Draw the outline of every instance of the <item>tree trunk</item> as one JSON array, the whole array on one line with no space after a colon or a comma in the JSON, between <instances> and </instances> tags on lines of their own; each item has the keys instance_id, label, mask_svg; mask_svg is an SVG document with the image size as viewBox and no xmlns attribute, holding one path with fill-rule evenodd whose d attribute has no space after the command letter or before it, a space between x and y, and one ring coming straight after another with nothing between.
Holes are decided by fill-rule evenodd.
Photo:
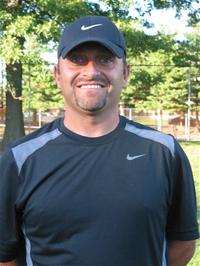
<instances>
[{"instance_id":1,"label":"tree trunk","mask_svg":"<svg viewBox=\"0 0 200 266\"><path fill-rule=\"evenodd\" d=\"M6 93L6 125L3 138L2 146L2 150L4 149L7 144L25 135L24 126L23 114L22 109L22 64L20 63L13 63L15 64L10 64L6 65L6 76L8 85L8 89Z\"/></svg>"}]
</instances>

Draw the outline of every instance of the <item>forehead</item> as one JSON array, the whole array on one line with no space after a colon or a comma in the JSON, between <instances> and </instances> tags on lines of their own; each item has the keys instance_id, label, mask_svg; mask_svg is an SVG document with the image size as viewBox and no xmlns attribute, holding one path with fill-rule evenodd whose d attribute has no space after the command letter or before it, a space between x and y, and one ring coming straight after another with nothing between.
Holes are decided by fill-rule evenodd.
<instances>
[{"instance_id":1,"label":"forehead","mask_svg":"<svg viewBox=\"0 0 200 266\"><path fill-rule=\"evenodd\" d=\"M69 54L77 52L82 53L89 52L104 53L109 54L113 56L115 56L109 49L97 42L86 42L84 43L79 45L74 48L70 51L69 52L67 55L68 56Z\"/></svg>"}]
</instances>

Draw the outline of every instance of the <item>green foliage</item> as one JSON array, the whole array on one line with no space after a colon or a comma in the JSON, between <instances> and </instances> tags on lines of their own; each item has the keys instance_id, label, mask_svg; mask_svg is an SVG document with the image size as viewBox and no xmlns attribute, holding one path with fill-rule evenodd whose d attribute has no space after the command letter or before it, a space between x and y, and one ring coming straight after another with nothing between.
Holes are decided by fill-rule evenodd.
<instances>
[{"instance_id":1,"label":"green foliage","mask_svg":"<svg viewBox=\"0 0 200 266\"><path fill-rule=\"evenodd\" d=\"M37 45L47 44L51 41L57 41L60 34L60 26L78 17L80 13L84 15L91 12L90 6L83 1L79 0L71 1L65 1L59 0L55 1L49 0L41 1L24 1L16 2L16 5L11 5L11 1L5 1L0 11L0 39L1 57L8 63L18 61L23 61L24 51L29 44L30 36L35 36L35 41L37 41Z\"/></svg>"},{"instance_id":2,"label":"green foliage","mask_svg":"<svg viewBox=\"0 0 200 266\"><path fill-rule=\"evenodd\" d=\"M44 111L48 110L50 106L53 107L58 107L63 108L63 98L61 95L60 91L56 86L53 75L53 71L52 67L49 67L48 63L39 58L33 62L33 61L23 65L24 77L23 97L24 105L24 111L32 110L33 111Z\"/></svg>"},{"instance_id":3,"label":"green foliage","mask_svg":"<svg viewBox=\"0 0 200 266\"><path fill-rule=\"evenodd\" d=\"M148 52L150 51L145 52L135 60L134 59L130 62L132 66L132 70L128 88L128 95L131 89L129 88L132 87L133 89L133 95L131 100L131 104L138 110L149 109L160 109L164 108L167 104L166 99L167 94L166 92L166 88L164 85L166 78L166 70L165 65L169 65L171 60L167 54L163 50L159 50L155 52ZM126 95L126 89L122 96Z\"/></svg>"},{"instance_id":4,"label":"green foliage","mask_svg":"<svg viewBox=\"0 0 200 266\"><path fill-rule=\"evenodd\" d=\"M148 42L148 48L146 51L141 39L139 51L143 47L143 53L138 52L137 56L132 52L128 60L132 67L131 75L128 86L122 93L122 100L126 106L133 107L138 110L158 109L161 110L163 109L173 111L186 112L188 108L187 102L188 100L188 89L190 83L191 89L192 110L198 111L200 110L199 101L200 89L199 76L200 78L199 66L200 62L199 31L194 31L194 33L187 36L186 40L182 42L175 42L172 37L160 35L151 39L151 46ZM196 29L200 28L197 24ZM147 41L145 37L143 41Z\"/></svg>"}]
</instances>

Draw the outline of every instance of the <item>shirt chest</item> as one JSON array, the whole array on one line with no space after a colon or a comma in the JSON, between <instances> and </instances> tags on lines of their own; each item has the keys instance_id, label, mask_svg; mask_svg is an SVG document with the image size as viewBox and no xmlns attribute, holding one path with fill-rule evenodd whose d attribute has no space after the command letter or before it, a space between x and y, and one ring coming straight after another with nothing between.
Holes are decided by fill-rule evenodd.
<instances>
[{"instance_id":1,"label":"shirt chest","mask_svg":"<svg viewBox=\"0 0 200 266\"><path fill-rule=\"evenodd\" d=\"M58 223L62 232L63 226L72 230L77 226L81 226L92 223L98 220L106 219L110 216L119 221L121 219L128 220L132 219L137 223L136 216L139 220L148 214L157 215L166 211L167 207L168 187L167 174L163 170L163 166L156 163L152 160L152 156L145 150L131 152L124 149L112 145L102 149L97 149L92 147L85 149L75 149L65 156L56 161L49 158L49 162L48 167L43 167L42 160L32 161L33 166L28 169L26 173L30 177L25 183L24 190L21 191L24 204L23 216L25 221L33 227L45 227L48 222L49 229ZM40 172L35 170L40 168ZM25 195L22 191L26 191Z\"/></svg>"}]
</instances>

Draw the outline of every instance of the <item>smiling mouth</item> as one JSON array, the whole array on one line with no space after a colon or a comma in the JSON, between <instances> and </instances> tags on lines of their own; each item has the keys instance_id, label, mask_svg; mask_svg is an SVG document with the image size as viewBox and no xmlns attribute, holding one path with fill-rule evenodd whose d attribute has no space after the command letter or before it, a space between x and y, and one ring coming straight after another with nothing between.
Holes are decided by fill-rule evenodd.
<instances>
[{"instance_id":1,"label":"smiling mouth","mask_svg":"<svg viewBox=\"0 0 200 266\"><path fill-rule=\"evenodd\" d=\"M79 88L84 89L99 89L105 87L103 85L99 84L86 84L78 86Z\"/></svg>"}]
</instances>

